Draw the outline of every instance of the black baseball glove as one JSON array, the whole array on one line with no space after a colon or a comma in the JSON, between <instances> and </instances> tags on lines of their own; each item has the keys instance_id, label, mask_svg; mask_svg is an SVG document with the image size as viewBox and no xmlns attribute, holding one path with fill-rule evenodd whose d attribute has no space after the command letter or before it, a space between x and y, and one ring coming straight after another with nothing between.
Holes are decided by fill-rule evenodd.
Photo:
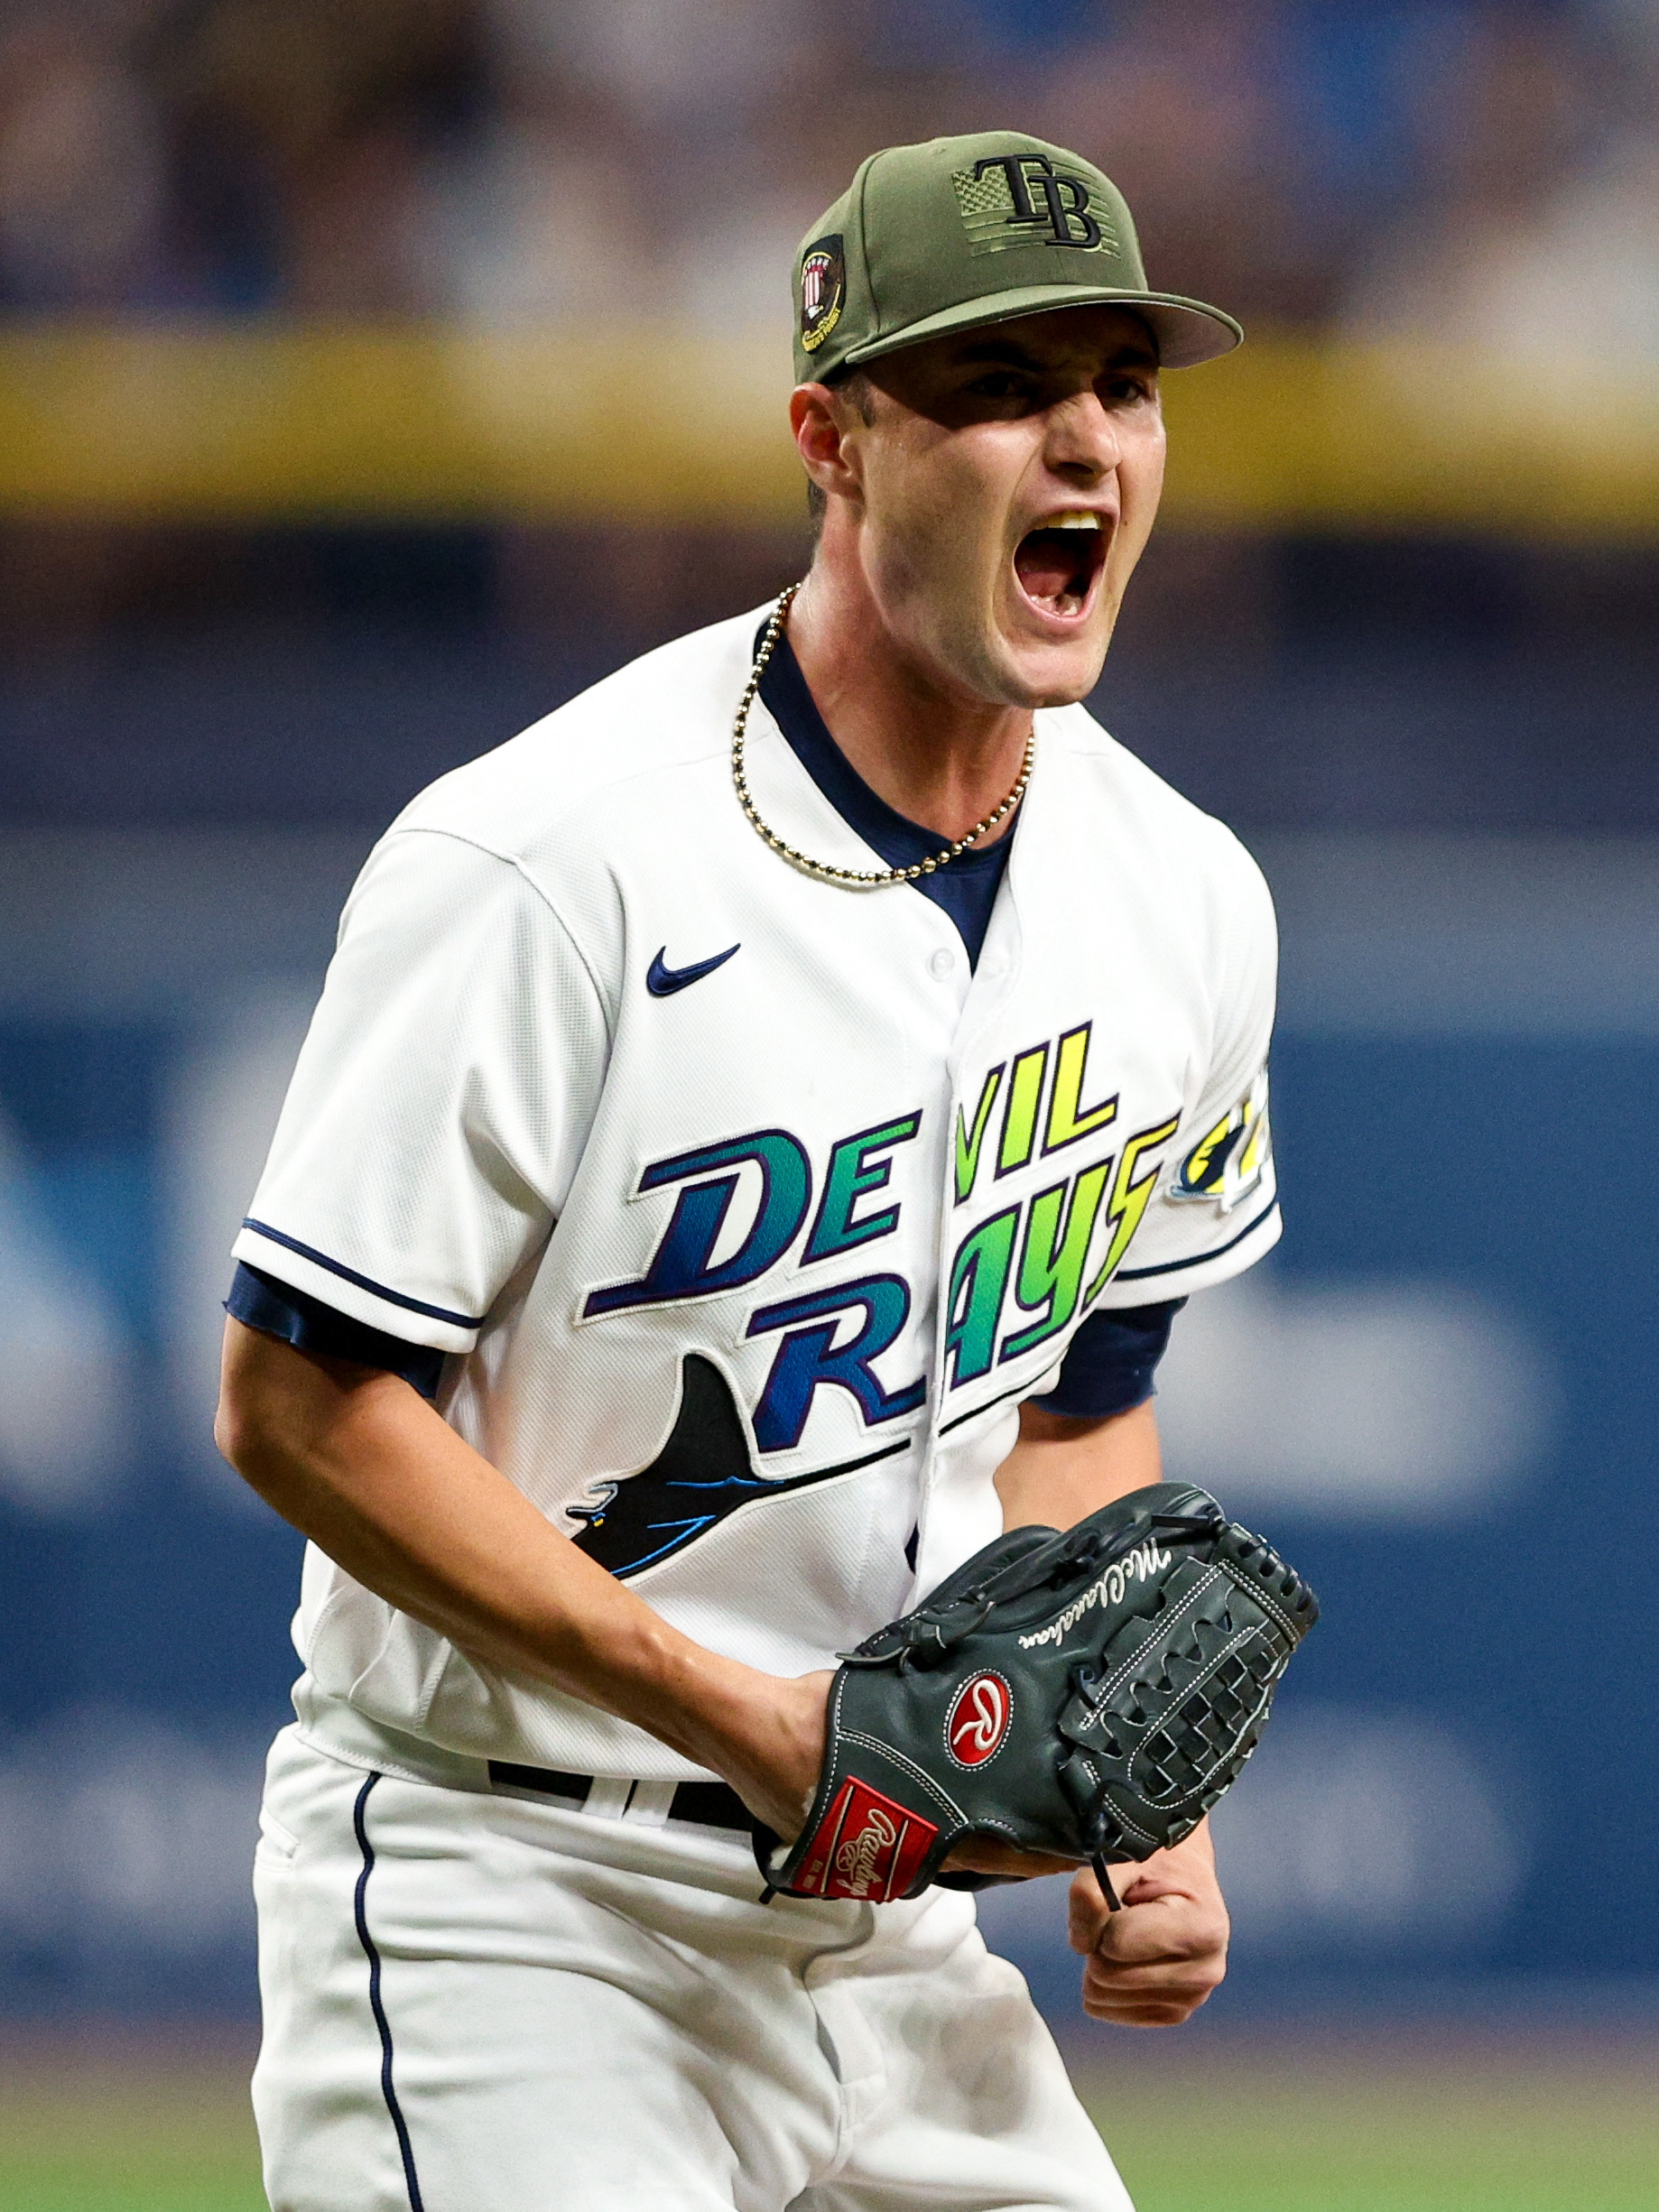
<instances>
[{"instance_id":1,"label":"black baseball glove","mask_svg":"<svg viewBox=\"0 0 1659 2212\"><path fill-rule=\"evenodd\" d=\"M848 1653L829 1695L826 1758L802 1836L791 1846L762 1828L755 1844L768 1893L880 1902L917 1895L927 1884L986 1887L987 1877L940 1872L951 1848L972 1835L1093 1865L1113 1906L1108 1861L1140 1861L1189 1836L1240 1772L1263 1730L1277 1680L1319 1610L1311 1589L1267 1547L1196 1487L1159 1484L1101 1508L1063 1535L1041 1526L1015 1529L985 1548L911 1611Z\"/></svg>"}]
</instances>

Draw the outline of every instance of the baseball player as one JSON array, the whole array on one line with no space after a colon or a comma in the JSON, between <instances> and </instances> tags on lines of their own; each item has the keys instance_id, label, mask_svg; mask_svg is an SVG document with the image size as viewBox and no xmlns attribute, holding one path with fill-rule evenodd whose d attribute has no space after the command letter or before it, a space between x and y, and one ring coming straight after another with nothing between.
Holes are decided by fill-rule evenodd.
<instances>
[{"instance_id":1,"label":"baseball player","mask_svg":"<svg viewBox=\"0 0 1659 2212\"><path fill-rule=\"evenodd\" d=\"M1123 2207L1129 2201L1015 1969L987 1954L964 1886L1055 1867L978 1837L917 1897L764 1895L750 1830L795 1837L817 1787L836 1655L913 1604L1007 1524L1060 1528L1159 1478L1151 1374L1181 1300L1252 1264L1279 1234L1265 1101L1275 944L1265 885L1237 842L1116 745L1084 709L1158 505L1164 450L1158 376L1227 352L1242 334L1219 310L1148 288L1123 199L1089 162L1020 133L982 133L874 154L798 255L792 426L820 531L809 576L783 597L651 652L412 801L365 865L236 1256L218 1438L236 1467L310 1541L294 1634L304 1669L271 1758L256 1868L265 2037L254 2089L274 2212L714 2212ZM1206 1831L1117 1874L1118 1913L1086 1868L1070 1892L1088 2012L1132 2025L1182 2020L1221 1978L1227 1928ZM672 358L663 384L689 438L719 435L719 392L675 394Z\"/></svg>"}]
</instances>

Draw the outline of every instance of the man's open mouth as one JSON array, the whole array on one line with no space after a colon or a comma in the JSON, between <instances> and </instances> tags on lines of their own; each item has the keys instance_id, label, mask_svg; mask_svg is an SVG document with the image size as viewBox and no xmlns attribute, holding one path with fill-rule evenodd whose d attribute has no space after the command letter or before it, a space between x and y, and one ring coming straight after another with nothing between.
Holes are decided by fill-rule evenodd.
<instances>
[{"instance_id":1,"label":"man's open mouth","mask_svg":"<svg viewBox=\"0 0 1659 2212\"><path fill-rule=\"evenodd\" d=\"M1063 514L1027 533L1015 549L1014 562L1016 578L1026 597L1046 613L1063 617L1078 617L1087 609L1095 582L1104 566L1109 538L1109 519L1091 510Z\"/></svg>"}]
</instances>

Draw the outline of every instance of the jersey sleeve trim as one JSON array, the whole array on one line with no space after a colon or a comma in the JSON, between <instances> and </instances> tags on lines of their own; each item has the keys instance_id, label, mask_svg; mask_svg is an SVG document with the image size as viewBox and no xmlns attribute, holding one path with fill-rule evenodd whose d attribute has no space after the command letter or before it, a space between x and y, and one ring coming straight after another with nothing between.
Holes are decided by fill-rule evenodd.
<instances>
[{"instance_id":1,"label":"jersey sleeve trim","mask_svg":"<svg viewBox=\"0 0 1659 2212\"><path fill-rule=\"evenodd\" d=\"M248 1217L232 1248L235 1259L269 1270L280 1281L319 1298L354 1319L409 1341L449 1352L466 1353L472 1349L485 1317L475 1318L404 1294L338 1262L328 1254L254 1217Z\"/></svg>"},{"instance_id":2,"label":"jersey sleeve trim","mask_svg":"<svg viewBox=\"0 0 1659 2212\"><path fill-rule=\"evenodd\" d=\"M346 1281L402 1309L469 1329L480 1328L486 1317L471 1317L408 1297L348 1268L319 1251L249 1217L244 1220L243 1227L280 1245Z\"/></svg>"},{"instance_id":3,"label":"jersey sleeve trim","mask_svg":"<svg viewBox=\"0 0 1659 2212\"><path fill-rule=\"evenodd\" d=\"M1249 1243L1254 1249L1237 1257L1202 1282L1182 1284L1183 1291L1208 1286L1209 1282L1223 1280L1250 1264L1277 1241L1284 1226L1275 1195L1245 1227L1220 1245L1155 1266L1136 1270L1120 1269L1112 1280L1114 1284L1158 1279L1198 1270L1209 1270Z\"/></svg>"},{"instance_id":4,"label":"jersey sleeve trim","mask_svg":"<svg viewBox=\"0 0 1659 2212\"><path fill-rule=\"evenodd\" d=\"M1119 1282L1160 1277L1205 1265L1228 1253L1252 1236L1269 1221L1274 1221L1275 1230L1282 1225L1277 1222L1278 1202L1275 1196L1253 1220L1226 1243L1204 1252L1148 1268L1136 1270L1120 1269L1113 1280Z\"/></svg>"}]
</instances>

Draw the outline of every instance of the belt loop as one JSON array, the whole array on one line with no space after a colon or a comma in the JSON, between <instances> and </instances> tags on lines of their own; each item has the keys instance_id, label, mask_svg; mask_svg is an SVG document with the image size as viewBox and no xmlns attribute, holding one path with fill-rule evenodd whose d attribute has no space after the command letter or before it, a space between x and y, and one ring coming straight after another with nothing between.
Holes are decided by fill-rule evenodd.
<instances>
[{"instance_id":1,"label":"belt loop","mask_svg":"<svg viewBox=\"0 0 1659 2212\"><path fill-rule=\"evenodd\" d=\"M635 1784L633 1796L624 1817L626 1821L655 1828L663 1826L670 1818L678 1785L671 1781L640 1781Z\"/></svg>"},{"instance_id":2,"label":"belt loop","mask_svg":"<svg viewBox=\"0 0 1659 2212\"><path fill-rule=\"evenodd\" d=\"M583 1809L589 1816L602 1819L621 1820L625 1816L635 1783L630 1778L598 1776L592 1782Z\"/></svg>"}]
</instances>

